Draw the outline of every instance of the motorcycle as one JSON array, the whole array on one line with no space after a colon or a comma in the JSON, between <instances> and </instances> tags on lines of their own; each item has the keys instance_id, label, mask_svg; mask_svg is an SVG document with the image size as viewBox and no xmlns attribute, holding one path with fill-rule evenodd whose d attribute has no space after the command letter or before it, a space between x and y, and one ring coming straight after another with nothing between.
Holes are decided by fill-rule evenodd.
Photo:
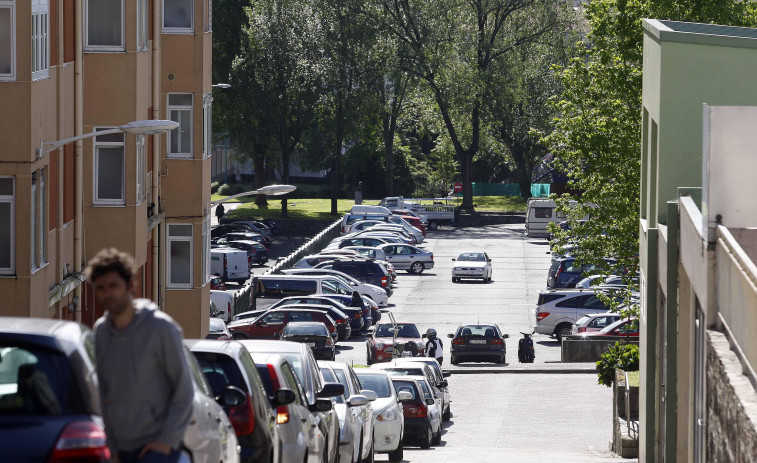
<instances>
[{"instance_id":1,"label":"motorcycle","mask_svg":"<svg viewBox=\"0 0 757 463\"><path fill-rule=\"evenodd\" d=\"M523 338L519 340L518 354L518 358L521 363L533 363L535 356L535 351L532 336L533 333L527 333L521 332Z\"/></svg>"}]
</instances>

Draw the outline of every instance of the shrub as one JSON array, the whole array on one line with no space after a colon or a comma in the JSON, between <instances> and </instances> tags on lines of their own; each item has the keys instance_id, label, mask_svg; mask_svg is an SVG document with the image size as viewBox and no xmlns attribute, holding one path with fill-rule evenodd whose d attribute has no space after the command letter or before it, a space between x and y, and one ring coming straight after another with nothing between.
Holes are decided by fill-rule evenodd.
<instances>
[{"instance_id":1,"label":"shrub","mask_svg":"<svg viewBox=\"0 0 757 463\"><path fill-rule=\"evenodd\" d=\"M635 371L639 369L639 346L632 344L623 344L616 342L608 351L601 356L600 360L596 363L598 374L598 383L606 386L611 387L614 381L616 369L622 369L628 371Z\"/></svg>"},{"instance_id":2,"label":"shrub","mask_svg":"<svg viewBox=\"0 0 757 463\"><path fill-rule=\"evenodd\" d=\"M212 182L210 188L210 192L211 194L215 194L218 190L220 186L220 183L218 182Z\"/></svg>"},{"instance_id":3,"label":"shrub","mask_svg":"<svg viewBox=\"0 0 757 463\"><path fill-rule=\"evenodd\" d=\"M227 184L223 184L218 188L217 192L219 195L226 196L230 196L232 193L231 185Z\"/></svg>"}]
</instances>

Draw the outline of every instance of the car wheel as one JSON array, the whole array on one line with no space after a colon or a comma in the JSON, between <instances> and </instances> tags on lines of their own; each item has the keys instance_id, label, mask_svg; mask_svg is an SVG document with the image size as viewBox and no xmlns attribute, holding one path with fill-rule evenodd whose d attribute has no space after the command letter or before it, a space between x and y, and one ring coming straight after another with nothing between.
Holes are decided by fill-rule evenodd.
<instances>
[{"instance_id":1,"label":"car wheel","mask_svg":"<svg viewBox=\"0 0 757 463\"><path fill-rule=\"evenodd\" d=\"M561 343L562 337L571 335L572 329L570 324L562 324L557 327L555 334L559 343L560 341Z\"/></svg>"},{"instance_id":2,"label":"car wheel","mask_svg":"<svg viewBox=\"0 0 757 463\"><path fill-rule=\"evenodd\" d=\"M429 222L428 227L430 230L434 230L438 229L438 223L434 222Z\"/></svg>"},{"instance_id":3,"label":"car wheel","mask_svg":"<svg viewBox=\"0 0 757 463\"><path fill-rule=\"evenodd\" d=\"M450 421L451 415L451 410L449 406L447 410L447 411L443 413L442 418L443 421Z\"/></svg>"},{"instance_id":4,"label":"car wheel","mask_svg":"<svg viewBox=\"0 0 757 463\"><path fill-rule=\"evenodd\" d=\"M413 262L411 265L410 272L414 274L421 274L425 268L424 264L421 262Z\"/></svg>"},{"instance_id":5,"label":"car wheel","mask_svg":"<svg viewBox=\"0 0 757 463\"><path fill-rule=\"evenodd\" d=\"M459 363L457 359L455 357L451 357L450 362L453 365L457 365Z\"/></svg>"},{"instance_id":6,"label":"car wheel","mask_svg":"<svg viewBox=\"0 0 757 463\"><path fill-rule=\"evenodd\" d=\"M503 353L502 356L497 363L501 363L502 364L506 363L506 354Z\"/></svg>"},{"instance_id":7,"label":"car wheel","mask_svg":"<svg viewBox=\"0 0 757 463\"><path fill-rule=\"evenodd\" d=\"M441 424L439 428L439 429L435 436L433 437L432 444L436 446L441 444L441 439L442 433Z\"/></svg>"},{"instance_id":8,"label":"car wheel","mask_svg":"<svg viewBox=\"0 0 757 463\"><path fill-rule=\"evenodd\" d=\"M400 439L397 449L388 453L389 461L392 462L400 462L403 460L404 452L404 445L402 440Z\"/></svg>"},{"instance_id":9,"label":"car wheel","mask_svg":"<svg viewBox=\"0 0 757 463\"><path fill-rule=\"evenodd\" d=\"M458 278L454 277L452 277L452 281L453 283L457 283L458 282Z\"/></svg>"},{"instance_id":10,"label":"car wheel","mask_svg":"<svg viewBox=\"0 0 757 463\"><path fill-rule=\"evenodd\" d=\"M420 448L423 449L428 449L431 447L433 440L433 435L431 427L429 423L426 430L425 435L421 437Z\"/></svg>"}]
</instances>

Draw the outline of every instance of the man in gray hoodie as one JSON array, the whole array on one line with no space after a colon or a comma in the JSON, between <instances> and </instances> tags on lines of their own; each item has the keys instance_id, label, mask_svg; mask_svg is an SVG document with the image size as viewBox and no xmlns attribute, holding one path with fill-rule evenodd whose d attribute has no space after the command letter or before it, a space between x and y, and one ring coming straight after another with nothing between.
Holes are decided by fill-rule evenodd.
<instances>
[{"instance_id":1,"label":"man in gray hoodie","mask_svg":"<svg viewBox=\"0 0 757 463\"><path fill-rule=\"evenodd\" d=\"M193 410L193 384L184 354L181 329L170 316L160 311L154 303L145 299L134 299L133 261L129 255L112 248L102 250L88 263L87 276L93 287L96 302L106 312L95 324L95 354L103 416L108 442L114 461L122 463L175 462L179 460L181 443Z\"/></svg>"}]
</instances>

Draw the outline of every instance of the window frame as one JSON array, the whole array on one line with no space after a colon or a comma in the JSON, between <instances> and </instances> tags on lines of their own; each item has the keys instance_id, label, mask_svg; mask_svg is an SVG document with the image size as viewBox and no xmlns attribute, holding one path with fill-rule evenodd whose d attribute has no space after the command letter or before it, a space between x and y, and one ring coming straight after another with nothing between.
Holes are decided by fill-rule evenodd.
<instances>
[{"instance_id":1,"label":"window frame","mask_svg":"<svg viewBox=\"0 0 757 463\"><path fill-rule=\"evenodd\" d=\"M166 246L166 264L167 280L166 285L167 289L193 289L194 265L194 251L193 247L194 237L194 225L190 223L167 223ZM189 256L190 260L189 265L189 283L177 283L173 282L172 267L171 248L172 242L188 242L190 251ZM186 227L190 227L192 233L188 236L184 235L171 235L171 228L177 226Z\"/></svg>"},{"instance_id":2,"label":"window frame","mask_svg":"<svg viewBox=\"0 0 757 463\"><path fill-rule=\"evenodd\" d=\"M195 5L194 0L188 0L192 4L191 8L191 12L190 27L166 27L165 23L166 17L166 11L165 4L166 0L162 0L162 22L161 27L162 33L167 34L194 34L195 20Z\"/></svg>"},{"instance_id":3,"label":"window frame","mask_svg":"<svg viewBox=\"0 0 757 463\"><path fill-rule=\"evenodd\" d=\"M126 25L125 16L125 0L120 0L121 6L121 36L120 45L93 45L89 43L89 1L100 1L98 0L85 0L83 7L84 20L83 25L84 30L83 32L84 52L126 52L125 41L125 29Z\"/></svg>"},{"instance_id":4,"label":"window frame","mask_svg":"<svg viewBox=\"0 0 757 463\"><path fill-rule=\"evenodd\" d=\"M201 274L203 278L202 285L203 286L209 282L211 278L211 263L210 258L211 254L210 229L211 219L210 214L208 214L202 224L202 265Z\"/></svg>"},{"instance_id":5,"label":"window frame","mask_svg":"<svg viewBox=\"0 0 757 463\"><path fill-rule=\"evenodd\" d=\"M173 153L171 150L171 142L174 136L174 133L178 133L182 129L181 125L177 128L166 133L166 157L172 159L191 159L194 157L193 142L194 132L193 128L194 122L194 93L178 92L173 92L166 95L166 111L168 120L172 120L172 111L189 111L189 148L188 152L181 152ZM170 105L170 95L190 95L192 98L192 106L180 105Z\"/></svg>"},{"instance_id":6,"label":"window frame","mask_svg":"<svg viewBox=\"0 0 757 463\"><path fill-rule=\"evenodd\" d=\"M149 47L149 0L137 0L136 5L137 5L136 32L136 52L148 51Z\"/></svg>"},{"instance_id":7,"label":"window frame","mask_svg":"<svg viewBox=\"0 0 757 463\"><path fill-rule=\"evenodd\" d=\"M203 17L204 21L203 30L204 33L212 33L212 14L213 0L203 0L204 12Z\"/></svg>"},{"instance_id":8,"label":"window frame","mask_svg":"<svg viewBox=\"0 0 757 463\"><path fill-rule=\"evenodd\" d=\"M6 268L4 267L0 267L0 275L14 275L16 270L15 265L15 246L16 242L15 238L16 234L15 223L16 183L16 177L9 175L0 175L0 178L4 179L8 178L11 179L12 185L12 195L0 195L0 203L8 203L10 206L10 239L8 243L9 249L10 266Z\"/></svg>"},{"instance_id":9,"label":"window frame","mask_svg":"<svg viewBox=\"0 0 757 463\"><path fill-rule=\"evenodd\" d=\"M10 11L10 73L6 74L0 74L0 81L16 81L16 66L16 13L15 0L0 0L0 9L9 9ZM15 187L15 180L14 185Z\"/></svg>"},{"instance_id":10,"label":"window frame","mask_svg":"<svg viewBox=\"0 0 757 463\"><path fill-rule=\"evenodd\" d=\"M126 206L126 141L125 134L122 134L123 138L123 142L118 142L110 141L106 142L102 141L97 142L97 136L93 136L93 159L94 169L93 174L94 178L93 185L93 205L100 206ZM121 170L122 182L121 195L121 199L114 199L106 198L102 199L98 197L99 183L99 148L115 148L120 146L122 155ZM116 127L94 127L94 131L111 129Z\"/></svg>"},{"instance_id":11,"label":"window frame","mask_svg":"<svg viewBox=\"0 0 757 463\"><path fill-rule=\"evenodd\" d=\"M32 81L35 81L49 78L50 56L50 37L49 0L32 0L32 42L31 46L32 58Z\"/></svg>"},{"instance_id":12,"label":"window frame","mask_svg":"<svg viewBox=\"0 0 757 463\"><path fill-rule=\"evenodd\" d=\"M145 135L137 135L136 140L136 204L139 205L146 199L146 144Z\"/></svg>"},{"instance_id":13,"label":"window frame","mask_svg":"<svg viewBox=\"0 0 757 463\"><path fill-rule=\"evenodd\" d=\"M211 93L203 94L203 159L210 157L212 153L212 105L213 99Z\"/></svg>"}]
</instances>

